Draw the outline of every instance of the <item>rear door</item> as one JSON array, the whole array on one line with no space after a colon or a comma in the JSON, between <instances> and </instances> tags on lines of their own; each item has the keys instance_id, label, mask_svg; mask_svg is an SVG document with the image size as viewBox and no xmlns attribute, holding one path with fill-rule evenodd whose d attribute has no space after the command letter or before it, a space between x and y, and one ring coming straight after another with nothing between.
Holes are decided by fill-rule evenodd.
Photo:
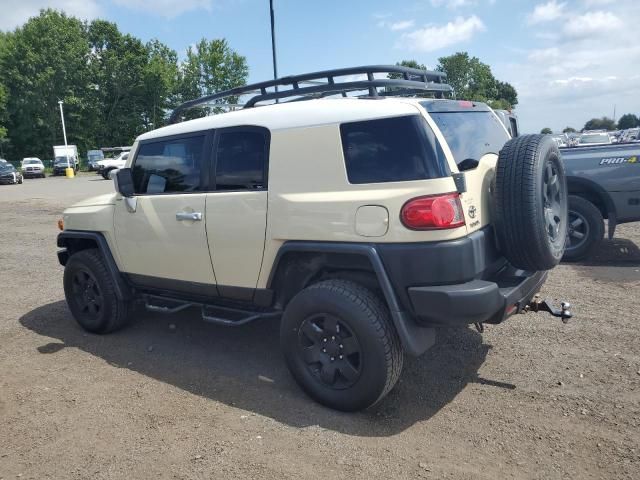
<instances>
[{"instance_id":1,"label":"rear door","mask_svg":"<svg viewBox=\"0 0 640 480\"><path fill-rule=\"evenodd\" d=\"M220 295L245 300L251 300L257 283L263 258L266 228L268 192L268 165L270 134L266 128L246 126L216 130L212 156L211 177L211 192L206 197L206 230L212 262L216 275Z\"/></svg>"},{"instance_id":2,"label":"rear door","mask_svg":"<svg viewBox=\"0 0 640 480\"><path fill-rule=\"evenodd\" d=\"M115 237L122 270L127 272L135 283L143 286L210 295L216 295L215 279L208 248L205 225L206 221L206 194L205 190L208 162L203 162L210 152L210 141L213 133L199 132L190 134L150 140L141 143L131 167L136 195L134 210L123 200L117 201L115 213Z\"/></svg>"}]
</instances>

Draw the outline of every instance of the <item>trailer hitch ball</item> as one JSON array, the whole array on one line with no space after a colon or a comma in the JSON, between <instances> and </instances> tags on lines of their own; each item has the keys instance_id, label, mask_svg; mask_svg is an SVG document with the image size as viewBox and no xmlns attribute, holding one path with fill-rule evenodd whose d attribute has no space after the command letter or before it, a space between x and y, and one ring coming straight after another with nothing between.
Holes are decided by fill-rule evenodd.
<instances>
[{"instance_id":1,"label":"trailer hitch ball","mask_svg":"<svg viewBox=\"0 0 640 480\"><path fill-rule=\"evenodd\" d=\"M572 317L571 309L571 304L567 302L561 302L560 308L554 307L550 301L541 299L540 295L535 295L532 301L525 308L526 311L541 312L549 312L552 316L560 318L562 322L566 324Z\"/></svg>"}]
</instances>

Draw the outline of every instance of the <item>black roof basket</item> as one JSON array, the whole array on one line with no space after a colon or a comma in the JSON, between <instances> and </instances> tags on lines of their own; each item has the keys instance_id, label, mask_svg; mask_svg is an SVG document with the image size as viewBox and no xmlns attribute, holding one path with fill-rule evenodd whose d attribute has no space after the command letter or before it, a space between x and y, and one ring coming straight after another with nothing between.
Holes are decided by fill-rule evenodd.
<instances>
[{"instance_id":1,"label":"black roof basket","mask_svg":"<svg viewBox=\"0 0 640 480\"><path fill-rule=\"evenodd\" d=\"M295 101L341 94L345 98L347 93L367 90L368 94L359 96L372 97L400 96L431 93L437 98L444 98L445 94L453 95L453 88L446 84L446 73L417 69L394 65L373 65L330 70L284 77L273 80L238 87L185 102L177 107L172 113L169 119L169 124L179 121L181 113L188 109L226 98L247 95L251 96L244 104L236 105L245 108L255 107L258 102L275 101L291 97ZM366 75L366 79L355 80L341 78L358 75ZM373 74L386 74L396 78L375 78ZM225 103L216 106L224 107Z\"/></svg>"}]
</instances>

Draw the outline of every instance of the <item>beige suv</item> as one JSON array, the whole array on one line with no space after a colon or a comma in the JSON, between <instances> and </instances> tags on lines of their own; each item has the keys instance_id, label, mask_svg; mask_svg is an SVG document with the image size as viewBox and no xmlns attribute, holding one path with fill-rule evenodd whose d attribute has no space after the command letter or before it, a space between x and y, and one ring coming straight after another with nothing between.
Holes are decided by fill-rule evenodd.
<instances>
[{"instance_id":1,"label":"beige suv","mask_svg":"<svg viewBox=\"0 0 640 480\"><path fill-rule=\"evenodd\" d=\"M173 113L173 123L189 108L217 101L224 97L249 98L240 110L173 124L139 136L126 165L115 177L117 192L80 202L64 211L64 229L58 237L60 263L65 266L64 287L69 308L80 325L92 333L110 333L131 320L134 304L141 303L150 311L169 313L198 306L205 321L237 327L255 320L280 319L282 349L291 374L310 396L329 407L350 411L370 407L386 395L396 383L402 368L403 354L420 355L433 345L438 327L497 324L516 312L545 310L566 320L570 315L565 304L561 310L533 298L562 255L567 230L566 186L557 148L549 136L526 136L512 139L495 113L482 103L453 100L442 73L381 66L319 72L248 86L189 102Z\"/></svg>"}]
</instances>

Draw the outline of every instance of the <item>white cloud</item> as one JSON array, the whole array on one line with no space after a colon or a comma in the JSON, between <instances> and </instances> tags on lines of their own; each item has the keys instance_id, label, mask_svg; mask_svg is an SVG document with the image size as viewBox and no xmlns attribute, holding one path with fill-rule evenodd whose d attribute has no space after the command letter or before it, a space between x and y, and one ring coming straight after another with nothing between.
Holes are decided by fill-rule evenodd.
<instances>
[{"instance_id":1,"label":"white cloud","mask_svg":"<svg viewBox=\"0 0 640 480\"><path fill-rule=\"evenodd\" d=\"M566 3L559 3L555 0L552 0L547 3L536 5L532 13L528 16L527 20L529 24L535 24L553 21L561 18L564 14L564 10L566 6Z\"/></svg>"},{"instance_id":2,"label":"white cloud","mask_svg":"<svg viewBox=\"0 0 640 480\"><path fill-rule=\"evenodd\" d=\"M462 17L458 17L452 22L442 25L428 25L421 29L403 34L397 46L419 51L428 52L433 51L466 41L472 38L475 34L487 30L481 19L474 15L467 18Z\"/></svg>"},{"instance_id":3,"label":"white cloud","mask_svg":"<svg viewBox=\"0 0 640 480\"><path fill-rule=\"evenodd\" d=\"M115 4L131 9L153 14L169 18L173 18L190 11L199 10L211 11L213 4L213 0L156 0L152 1L146 0L114 0Z\"/></svg>"},{"instance_id":4,"label":"white cloud","mask_svg":"<svg viewBox=\"0 0 640 480\"><path fill-rule=\"evenodd\" d=\"M392 31L396 31L405 30L413 27L415 22L412 20L404 20L406 21L401 21L395 22L390 24L389 27Z\"/></svg>"},{"instance_id":5,"label":"white cloud","mask_svg":"<svg viewBox=\"0 0 640 480\"><path fill-rule=\"evenodd\" d=\"M431 0L431 5L434 7L446 6L447 8L454 9L474 5L476 4L476 0Z\"/></svg>"},{"instance_id":6,"label":"white cloud","mask_svg":"<svg viewBox=\"0 0 640 480\"><path fill-rule=\"evenodd\" d=\"M611 12L605 11L597 11L593 12L588 12L583 15L570 18L564 26L563 30L566 35L570 37L587 37L593 35L598 35L608 31L616 30L622 27L623 23L616 15Z\"/></svg>"},{"instance_id":7,"label":"white cloud","mask_svg":"<svg viewBox=\"0 0 640 480\"><path fill-rule=\"evenodd\" d=\"M0 0L0 26L0 30L11 30L25 23L30 17L37 16L41 9L51 8L64 11L66 14L89 20L98 17L102 12L97 0L22 0L18 2L4 0Z\"/></svg>"}]
</instances>

